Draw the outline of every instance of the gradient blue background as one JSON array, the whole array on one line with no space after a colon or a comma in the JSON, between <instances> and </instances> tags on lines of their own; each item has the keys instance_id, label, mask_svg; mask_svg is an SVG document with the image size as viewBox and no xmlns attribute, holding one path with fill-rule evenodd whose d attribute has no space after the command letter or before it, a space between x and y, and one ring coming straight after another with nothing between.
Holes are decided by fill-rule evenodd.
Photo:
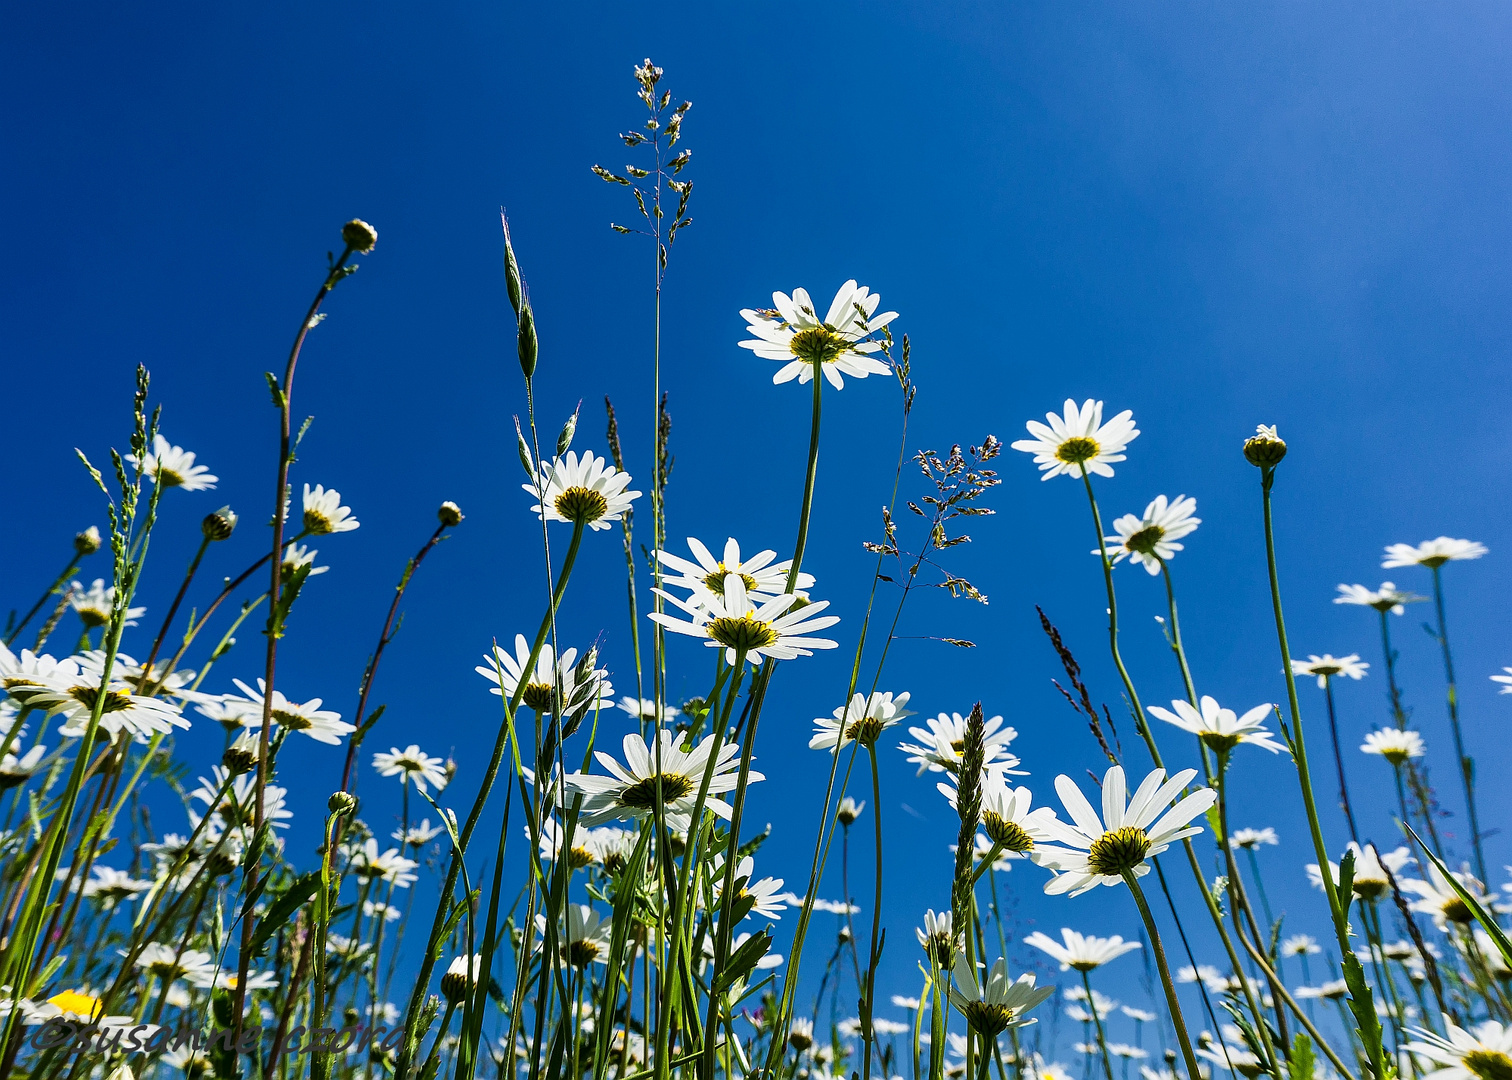
<instances>
[{"instance_id":1,"label":"gradient blue background","mask_svg":"<svg viewBox=\"0 0 1512 1080\"><path fill-rule=\"evenodd\" d=\"M1505 514L1509 202L1507 53L1512 16L1500 5L766 4L720 10L380 3L9 7L0 36L5 271L0 286L8 444L5 604L24 608L66 558L71 535L104 515L71 450L125 445L132 368L150 367L166 433L221 476L216 493L169 493L143 593L151 632L198 537L198 518L228 500L244 517L234 541L214 548L194 603L257 555L270 502L277 426L261 377L282 359L342 221L360 215L379 228L379 248L333 297L301 363L294 411L316 416L292 479L336 486L363 526L317 545L333 572L310 583L280 658L280 689L348 713L398 571L449 498L469 516L418 577L373 697L390 707L368 750L414 742L460 762L448 802L466 811L498 713L472 668L489 643L537 624L542 581L509 418L525 407L501 279L497 208L507 206L542 333L538 404L548 436L582 398L578 448L602 449L602 395L616 399L633 471L648 480L651 256L645 241L609 232L634 209L588 169L631 161L614 136L642 119L630 70L646 54L668 70L664 86L695 103L685 128L696 192L668 274L663 371L674 421L670 535L790 546L808 428L807 394L740 348L739 309L804 284L824 303L848 276L877 289L914 341L919 398L909 448L1012 438L1069 395L1133 409L1143 433L1100 496L1110 518L1162 492L1195 494L1204 523L1175 563L1198 686L1238 709L1283 696L1262 565L1257 476L1237 450L1257 422L1277 423L1292 447L1277 488L1282 566L1296 651L1362 652L1373 674L1340 692L1347 747L1387 716L1373 612L1329 603L1339 581L1428 586L1426 571L1380 571L1381 546L1449 533L1486 542L1491 556L1446 570L1469 740L1484 773L1482 819L1495 829L1508 812L1505 702L1486 677L1509 662ZM902 633L973 638L976 651L904 641L881 682L929 712L984 706L1007 717L1035 789L1100 763L1093 743L1049 683L1060 672L1033 616L1037 602L1063 627L1099 699L1120 703L1103 642L1101 586L1079 485L1040 482L1027 457L1008 451L988 518L949 562L991 597L989 608L926 594L904 616ZM840 703L872 563L859 544L875 536L896 453L897 387L875 377L828 398L814 534L806 564L840 615L841 650L784 666L764 718L751 818L775 827L760 864L801 890L827 762L805 748L811 719ZM913 928L925 907L947 906L952 815L927 781L887 750L883 802L889 839L887 992L915 992ZM1261 856L1289 931L1325 931L1290 768L1258 750L1239 752L1237 825L1274 825L1288 845ZM591 537L563 615L569 641L603 640L619 693L631 687L618 534ZM1397 622L1405 682L1446 808L1458 814L1437 656L1417 610ZM1135 933L1136 916L1122 892L1049 901L1037 869L1010 875L1017 927ZM1147 703L1179 695L1177 673L1151 618L1163 609L1158 580L1120 568L1127 655ZM284 765L306 858L343 752L302 741ZM709 657L691 642L672 643L675 696L703 689ZM261 671L261 638L250 626L209 687ZM386 831L398 789L366 775L366 818ZM1385 790L1386 766L1349 751L1360 801ZM220 729L203 722L179 742L205 768L219 754ZM1320 694L1303 687L1320 775L1327 776ZM1128 958L1108 970L1122 1000L1143 1004ZM1365 830L1392 844L1383 800ZM864 846L854 857L853 892L869 873ZM812 975L829 943L821 932L806 965ZM1220 955L1194 918L1203 961ZM1444 823L1468 853L1461 815Z\"/></svg>"}]
</instances>

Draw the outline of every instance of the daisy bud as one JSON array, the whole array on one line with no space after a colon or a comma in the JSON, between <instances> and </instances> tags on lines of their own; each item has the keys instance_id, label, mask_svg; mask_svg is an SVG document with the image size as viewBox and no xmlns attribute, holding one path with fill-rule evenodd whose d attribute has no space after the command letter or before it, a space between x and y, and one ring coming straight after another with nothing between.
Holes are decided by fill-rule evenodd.
<instances>
[{"instance_id":1,"label":"daisy bud","mask_svg":"<svg viewBox=\"0 0 1512 1080\"><path fill-rule=\"evenodd\" d=\"M343 816L351 814L357 806L357 798L346 791L337 791L331 795L328 801L328 809L334 815Z\"/></svg>"},{"instance_id":2,"label":"daisy bud","mask_svg":"<svg viewBox=\"0 0 1512 1080\"><path fill-rule=\"evenodd\" d=\"M439 520L443 526L453 527L461 523L464 517L457 504L450 501L442 502L437 515Z\"/></svg>"},{"instance_id":3,"label":"daisy bud","mask_svg":"<svg viewBox=\"0 0 1512 1080\"><path fill-rule=\"evenodd\" d=\"M518 350L522 371L526 379L532 378L536 367L538 355L538 341L532 309L527 302L520 312L517 338Z\"/></svg>"},{"instance_id":4,"label":"daisy bud","mask_svg":"<svg viewBox=\"0 0 1512 1080\"><path fill-rule=\"evenodd\" d=\"M565 423L558 437L556 445L556 456L564 456L570 448L574 437L576 425L579 413L575 410Z\"/></svg>"},{"instance_id":5,"label":"daisy bud","mask_svg":"<svg viewBox=\"0 0 1512 1080\"><path fill-rule=\"evenodd\" d=\"M352 250L362 254L368 253L375 247L377 240L376 230L368 223L360 219L353 219L344 225L342 229L342 236L344 241Z\"/></svg>"},{"instance_id":6,"label":"daisy bud","mask_svg":"<svg viewBox=\"0 0 1512 1080\"><path fill-rule=\"evenodd\" d=\"M236 855L223 848L208 857L206 861L206 869L211 877L227 876L236 870L239 865L239 860Z\"/></svg>"},{"instance_id":7,"label":"daisy bud","mask_svg":"<svg viewBox=\"0 0 1512 1080\"><path fill-rule=\"evenodd\" d=\"M74 546L77 554L84 556L92 554L100 548L102 542L98 527L91 526L84 531L77 534L74 540Z\"/></svg>"},{"instance_id":8,"label":"daisy bud","mask_svg":"<svg viewBox=\"0 0 1512 1080\"><path fill-rule=\"evenodd\" d=\"M229 506L224 506L218 510L206 516L202 521L202 533L207 540L214 541L222 541L229 538L233 533L238 521L238 515L233 512Z\"/></svg>"},{"instance_id":9,"label":"daisy bud","mask_svg":"<svg viewBox=\"0 0 1512 1080\"><path fill-rule=\"evenodd\" d=\"M1261 468L1274 468L1286 456L1287 444L1277 436L1276 426L1259 425L1257 429L1257 434L1246 441L1243 446L1244 456L1251 464Z\"/></svg>"},{"instance_id":10,"label":"daisy bud","mask_svg":"<svg viewBox=\"0 0 1512 1080\"><path fill-rule=\"evenodd\" d=\"M231 774L237 775L249 772L256 766L259 757L260 743L259 735L251 730L245 730L223 753L222 764Z\"/></svg>"},{"instance_id":11,"label":"daisy bud","mask_svg":"<svg viewBox=\"0 0 1512 1080\"><path fill-rule=\"evenodd\" d=\"M450 1003L456 1003L462 999L470 987L476 983L481 965L481 955L473 955L470 965L466 956L455 957L442 977L440 984L442 993Z\"/></svg>"},{"instance_id":12,"label":"daisy bud","mask_svg":"<svg viewBox=\"0 0 1512 1080\"><path fill-rule=\"evenodd\" d=\"M864 808L865 803L860 803L848 796L841 800L837 812L837 819L844 826L848 827L856 821Z\"/></svg>"},{"instance_id":13,"label":"daisy bud","mask_svg":"<svg viewBox=\"0 0 1512 1080\"><path fill-rule=\"evenodd\" d=\"M453 758L449 757L445 762L444 769L448 786L454 778L457 771L457 764Z\"/></svg>"}]
</instances>

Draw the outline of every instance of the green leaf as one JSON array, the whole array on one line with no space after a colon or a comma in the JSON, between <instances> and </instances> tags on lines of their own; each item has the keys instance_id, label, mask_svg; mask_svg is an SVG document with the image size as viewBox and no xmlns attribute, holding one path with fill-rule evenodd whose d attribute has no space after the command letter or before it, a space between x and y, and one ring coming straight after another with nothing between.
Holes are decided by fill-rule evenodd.
<instances>
[{"instance_id":1,"label":"green leaf","mask_svg":"<svg viewBox=\"0 0 1512 1080\"><path fill-rule=\"evenodd\" d=\"M714 992L719 993L748 976L758 962L769 950L772 939L765 929L753 935L730 956L723 970L715 974L713 986Z\"/></svg>"},{"instance_id":2,"label":"green leaf","mask_svg":"<svg viewBox=\"0 0 1512 1080\"><path fill-rule=\"evenodd\" d=\"M274 901L256 927L251 940L251 956L261 956L270 938L312 897L320 886L321 876L320 871L311 871L300 876Z\"/></svg>"},{"instance_id":3,"label":"green leaf","mask_svg":"<svg viewBox=\"0 0 1512 1080\"><path fill-rule=\"evenodd\" d=\"M1304 1032L1298 1032L1294 1038L1292 1050L1288 1064L1289 1080L1314 1080L1316 1061L1311 1040Z\"/></svg>"},{"instance_id":4,"label":"green leaf","mask_svg":"<svg viewBox=\"0 0 1512 1080\"><path fill-rule=\"evenodd\" d=\"M1407 830L1434 865L1491 939L1507 964L1512 967L1512 943L1495 920L1438 858L1434 855L1413 830L1410 825L1406 825Z\"/></svg>"}]
</instances>

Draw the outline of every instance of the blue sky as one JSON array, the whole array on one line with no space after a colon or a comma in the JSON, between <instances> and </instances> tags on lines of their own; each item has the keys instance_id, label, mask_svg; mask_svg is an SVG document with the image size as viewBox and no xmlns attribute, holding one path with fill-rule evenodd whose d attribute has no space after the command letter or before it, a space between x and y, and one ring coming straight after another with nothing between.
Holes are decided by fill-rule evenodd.
<instances>
[{"instance_id":1,"label":"blue sky","mask_svg":"<svg viewBox=\"0 0 1512 1080\"><path fill-rule=\"evenodd\" d=\"M1012 438L1069 395L1132 409L1143 433L1100 496L1108 516L1138 510L1157 493L1196 495L1204 523L1175 564L1198 688L1239 709L1283 695L1263 573L1257 478L1237 449L1256 423L1276 423L1293 448L1278 485L1279 534L1295 651L1363 654L1373 674L1339 693L1347 747L1386 716L1373 614L1329 603L1337 582L1379 583L1382 545L1448 534L1486 542L1491 556L1446 571L1468 737L1485 775L1483 818L1494 825L1512 806L1499 776L1509 709L1486 677L1512 660L1504 602L1509 183L1505 57L1512 17L1498 5L793 4L683 11L659 21L613 6L379 4L12 8L0 44L5 111L0 316L12 454L5 604L26 607L101 506L71 454L125 443L132 368L147 363L171 440L196 450L222 479L217 493L169 497L143 596L154 628L209 511L229 500L244 525L206 564L204 588L256 558L277 442L261 372L278 367L341 221L361 215L379 228L379 248L336 294L302 361L294 411L316 416L292 478L338 487L364 526L318 545L333 570L306 590L281 658L281 688L347 712L399 570L448 498L469 518L421 572L374 696L390 708L370 748L415 742L459 759L455 804L471 796L497 713L471 669L490 642L536 625L540 578L509 418L524 406L501 279L497 210L507 206L543 339L537 405L549 432L582 400L577 447L602 450L602 395L619 406L632 471L649 474L650 251L607 227L634 211L588 168L628 161L615 134L640 120L630 69L650 54L689 113L693 226L679 237L666 288L664 370L674 421L670 535L790 546L807 440L807 396L739 348L739 309L801 284L825 299L850 276L880 292L914 342L919 395L909 449ZM1006 453L994 507L956 563L992 600L987 608L927 595L904 616L903 633L972 638L976 651L904 641L881 682L929 713L983 704L1013 725L1035 789L1098 764L1096 748L1048 682L1059 672L1033 615L1037 603L1063 628L1099 699L1118 705L1084 500L1073 482L1040 483L1026 456ZM837 706L872 565L859 544L875 535L896 452L896 386L874 377L829 398L809 568L840 615L841 650L781 670L763 727L753 818L774 823L763 867L802 884L825 763L804 747L812 718ZM911 929L924 908L948 904L949 808L889 750L882 801L895 854L887 899L889 991L914 985ZM1289 769L1256 750L1243 762L1235 824L1275 825L1288 847L1266 855L1272 899L1295 929L1323 930L1321 904L1301 881L1303 826ZM618 687L631 685L618 539L593 537L563 618L573 641L602 640ZM1417 610L1398 622L1404 680L1446 807L1458 813L1437 658ZM1164 603L1156 579L1121 568L1127 655L1147 703L1179 696L1177 673L1152 620ZM1011 874L1019 926L1135 931L1134 913L1120 894L1047 901L1035 869ZM307 827L339 777L341 752L313 745L287 778ZM693 644L673 642L674 693L701 690L708 660ZM258 635L248 631L213 685L260 670ZM196 761L218 756L219 732L204 724L181 741ZM1320 695L1304 686L1315 756L1325 754ZM367 816L379 822L394 792L366 777ZM1352 751L1348 764L1361 791L1386 777ZM1426 572L1395 571L1398 584L1425 590ZM1369 812L1368 834L1389 838L1385 812Z\"/></svg>"}]
</instances>

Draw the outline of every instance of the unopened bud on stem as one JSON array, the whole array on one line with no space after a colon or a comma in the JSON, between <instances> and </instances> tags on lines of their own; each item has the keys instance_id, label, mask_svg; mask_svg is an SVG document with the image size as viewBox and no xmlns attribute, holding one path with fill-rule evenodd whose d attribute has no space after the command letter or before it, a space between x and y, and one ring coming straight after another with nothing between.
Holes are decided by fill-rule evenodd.
<instances>
[{"instance_id":1,"label":"unopened bud on stem","mask_svg":"<svg viewBox=\"0 0 1512 1080\"><path fill-rule=\"evenodd\" d=\"M224 506L202 519L202 533L207 540L214 541L222 541L228 539L233 533L238 521L238 515L233 512L229 506Z\"/></svg>"},{"instance_id":2,"label":"unopened bud on stem","mask_svg":"<svg viewBox=\"0 0 1512 1080\"><path fill-rule=\"evenodd\" d=\"M77 555L86 556L98 551L102 543L100 534L97 526L90 526L89 528L77 534L74 540L74 545Z\"/></svg>"},{"instance_id":3,"label":"unopened bud on stem","mask_svg":"<svg viewBox=\"0 0 1512 1080\"><path fill-rule=\"evenodd\" d=\"M1276 426L1258 425L1256 434L1247 440L1243 446L1244 456L1251 464L1261 468L1274 468L1287 454L1287 444L1277 436Z\"/></svg>"},{"instance_id":4,"label":"unopened bud on stem","mask_svg":"<svg viewBox=\"0 0 1512 1080\"><path fill-rule=\"evenodd\" d=\"M370 252L375 247L377 240L376 230L368 223L360 219L353 219L344 225L342 229L343 240L353 251L363 254Z\"/></svg>"},{"instance_id":5,"label":"unopened bud on stem","mask_svg":"<svg viewBox=\"0 0 1512 1080\"><path fill-rule=\"evenodd\" d=\"M331 795L328 801L328 810L334 815L339 815L343 816L351 814L357 806L357 798L346 791L337 791Z\"/></svg>"},{"instance_id":6,"label":"unopened bud on stem","mask_svg":"<svg viewBox=\"0 0 1512 1080\"><path fill-rule=\"evenodd\" d=\"M456 502L446 501L441 504L437 516L442 525L449 527L453 527L461 523L464 517Z\"/></svg>"}]
</instances>

